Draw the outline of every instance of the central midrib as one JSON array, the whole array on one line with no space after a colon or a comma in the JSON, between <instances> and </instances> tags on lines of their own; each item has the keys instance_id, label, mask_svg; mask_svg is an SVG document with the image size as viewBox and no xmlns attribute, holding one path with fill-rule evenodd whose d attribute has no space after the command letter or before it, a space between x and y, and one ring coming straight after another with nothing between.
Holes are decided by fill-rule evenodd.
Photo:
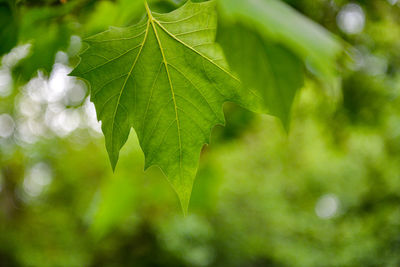
<instances>
[{"instance_id":1,"label":"central midrib","mask_svg":"<svg viewBox=\"0 0 400 267\"><path fill-rule=\"evenodd\" d=\"M165 67L168 79L172 97L174 105L174 107L176 118L178 136L179 148L179 162L180 178L182 178L182 147L181 134L179 117L178 113L178 109L176 101L175 94L172 82L170 73L168 68L168 64L166 58L156 27L154 23L155 20L147 3L146 1L145 4L146 10L149 20L151 24L161 53Z\"/></svg>"}]
</instances>

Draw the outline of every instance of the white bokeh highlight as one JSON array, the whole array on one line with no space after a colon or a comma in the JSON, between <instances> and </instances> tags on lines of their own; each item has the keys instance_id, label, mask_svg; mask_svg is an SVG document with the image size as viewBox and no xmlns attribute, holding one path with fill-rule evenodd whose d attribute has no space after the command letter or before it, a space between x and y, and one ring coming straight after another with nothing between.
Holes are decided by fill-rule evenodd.
<instances>
[{"instance_id":1,"label":"white bokeh highlight","mask_svg":"<svg viewBox=\"0 0 400 267\"><path fill-rule=\"evenodd\" d=\"M333 217L338 213L340 206L340 202L337 196L333 194L328 194L321 196L318 200L315 206L315 212L318 217L322 219L329 219Z\"/></svg>"},{"instance_id":2,"label":"white bokeh highlight","mask_svg":"<svg viewBox=\"0 0 400 267\"><path fill-rule=\"evenodd\" d=\"M46 164L42 162L40 162L31 167L28 171L24 179L23 183L23 187L24 193L28 196L32 198L38 197L51 182L52 180L52 173L50 167Z\"/></svg>"},{"instance_id":3,"label":"white bokeh highlight","mask_svg":"<svg viewBox=\"0 0 400 267\"><path fill-rule=\"evenodd\" d=\"M352 35L361 33L364 29L366 20L364 11L363 10L359 5L352 3L346 5L342 8L337 16L337 24L341 31L347 34Z\"/></svg>"},{"instance_id":4,"label":"white bokeh highlight","mask_svg":"<svg viewBox=\"0 0 400 267\"><path fill-rule=\"evenodd\" d=\"M11 137L14 131L15 125L13 118L8 114L0 114L0 138L6 138Z\"/></svg>"}]
</instances>

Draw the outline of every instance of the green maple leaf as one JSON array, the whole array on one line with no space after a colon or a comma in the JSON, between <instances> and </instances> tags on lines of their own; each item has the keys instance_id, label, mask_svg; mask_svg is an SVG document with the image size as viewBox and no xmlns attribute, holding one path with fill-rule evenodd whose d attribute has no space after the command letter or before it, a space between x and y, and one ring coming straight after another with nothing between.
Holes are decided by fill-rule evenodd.
<instances>
[{"instance_id":1,"label":"green maple leaf","mask_svg":"<svg viewBox=\"0 0 400 267\"><path fill-rule=\"evenodd\" d=\"M251 94L240 91L241 85L226 69L223 53L215 41L216 27L217 23L214 2L194 3L189 1L182 7L168 14L153 13L145 2L147 14L145 19L137 25L125 28L114 28L86 39L89 47L81 56L81 62L71 74L85 79L91 84L91 100L95 105L98 118L102 123L102 130L105 136L107 150L113 169L116 165L120 150L127 140L131 127L135 129L142 149L145 155L145 169L153 165L158 165L163 171L179 196L183 210L187 210L194 179L196 175L201 150L204 144L209 143L210 131L215 125L224 123L223 102L234 101L240 103L250 103Z\"/></svg>"}]
</instances>

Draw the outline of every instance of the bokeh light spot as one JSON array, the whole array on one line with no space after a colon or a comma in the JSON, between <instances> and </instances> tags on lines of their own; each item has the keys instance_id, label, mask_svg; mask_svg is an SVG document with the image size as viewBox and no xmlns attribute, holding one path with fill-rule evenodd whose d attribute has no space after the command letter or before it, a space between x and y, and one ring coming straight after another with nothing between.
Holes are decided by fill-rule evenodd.
<instances>
[{"instance_id":1,"label":"bokeh light spot","mask_svg":"<svg viewBox=\"0 0 400 267\"><path fill-rule=\"evenodd\" d=\"M11 136L13 134L15 126L14 120L12 118L9 114L1 114L0 117L0 137L7 138Z\"/></svg>"},{"instance_id":2,"label":"bokeh light spot","mask_svg":"<svg viewBox=\"0 0 400 267\"><path fill-rule=\"evenodd\" d=\"M52 175L50 167L46 164L42 162L36 164L31 168L30 168L26 175L24 179L23 186L24 192L30 197L36 197L40 195L42 193L46 186L47 186L51 183L52 179Z\"/></svg>"},{"instance_id":3,"label":"bokeh light spot","mask_svg":"<svg viewBox=\"0 0 400 267\"><path fill-rule=\"evenodd\" d=\"M357 34L362 32L364 28L365 24L365 14L361 7L359 5L355 4L351 3L353 4L348 4L343 7L340 11L337 17L337 23L339 27L344 33L351 34Z\"/></svg>"},{"instance_id":4,"label":"bokeh light spot","mask_svg":"<svg viewBox=\"0 0 400 267\"><path fill-rule=\"evenodd\" d=\"M328 219L334 217L338 212L340 204L340 202L336 195L332 194L328 194L321 196L318 200L315 207L315 212L318 217L322 219Z\"/></svg>"}]
</instances>

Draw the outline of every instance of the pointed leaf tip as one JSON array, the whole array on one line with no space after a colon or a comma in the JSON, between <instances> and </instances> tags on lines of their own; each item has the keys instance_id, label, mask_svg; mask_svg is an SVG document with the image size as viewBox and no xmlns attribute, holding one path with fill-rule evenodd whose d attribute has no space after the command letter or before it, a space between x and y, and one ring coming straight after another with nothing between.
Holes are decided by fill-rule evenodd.
<instances>
[{"instance_id":1,"label":"pointed leaf tip","mask_svg":"<svg viewBox=\"0 0 400 267\"><path fill-rule=\"evenodd\" d=\"M185 188L181 188L184 190L180 191L175 190L177 194L179 201L180 202L182 211L185 217L187 216L188 212L189 205L191 196L191 193L192 189L190 188L191 189Z\"/></svg>"}]
</instances>

